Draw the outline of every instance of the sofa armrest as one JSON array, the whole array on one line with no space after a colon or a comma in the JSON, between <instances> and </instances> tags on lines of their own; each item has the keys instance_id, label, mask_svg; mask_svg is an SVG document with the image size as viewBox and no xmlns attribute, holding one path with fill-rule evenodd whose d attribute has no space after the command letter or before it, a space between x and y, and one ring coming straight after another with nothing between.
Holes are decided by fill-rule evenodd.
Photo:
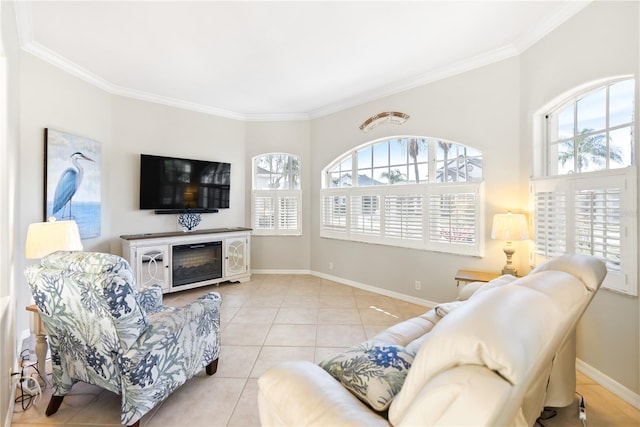
<instances>
[{"instance_id":1,"label":"sofa armrest","mask_svg":"<svg viewBox=\"0 0 640 427\"><path fill-rule=\"evenodd\" d=\"M388 422L354 396L329 374L317 365L308 361L294 361L283 363L271 369L261 376L258 381L259 387L258 399L261 424L265 426L375 426L389 426Z\"/></svg>"},{"instance_id":2,"label":"sofa armrest","mask_svg":"<svg viewBox=\"0 0 640 427\"><path fill-rule=\"evenodd\" d=\"M394 405L398 399L390 405L389 417L395 427L427 426L498 426L527 427L526 422L519 407L519 401L511 398L515 388L495 372L485 367L477 365L460 365L442 372L431 379L413 398L408 407L399 412Z\"/></svg>"},{"instance_id":3,"label":"sofa armrest","mask_svg":"<svg viewBox=\"0 0 640 427\"><path fill-rule=\"evenodd\" d=\"M477 290L486 285L486 282L472 282L462 286L459 290L458 301L465 301L469 299Z\"/></svg>"}]
</instances>

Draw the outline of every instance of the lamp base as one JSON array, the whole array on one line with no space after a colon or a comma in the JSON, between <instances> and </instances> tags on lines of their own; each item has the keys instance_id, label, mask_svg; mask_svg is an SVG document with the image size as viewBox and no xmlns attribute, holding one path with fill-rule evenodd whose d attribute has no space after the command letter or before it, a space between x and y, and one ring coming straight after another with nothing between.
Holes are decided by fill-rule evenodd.
<instances>
[{"instance_id":1,"label":"lamp base","mask_svg":"<svg viewBox=\"0 0 640 427\"><path fill-rule=\"evenodd\" d=\"M502 270L502 274L510 274L516 277L516 269L513 268L512 257L515 252L514 248L511 241L507 241L504 248L504 252L506 256L506 263Z\"/></svg>"},{"instance_id":2,"label":"lamp base","mask_svg":"<svg viewBox=\"0 0 640 427\"><path fill-rule=\"evenodd\" d=\"M505 266L506 267L502 269L502 273L503 275L508 274L515 276L517 276L517 270L513 269L514 268L509 268Z\"/></svg>"}]
</instances>

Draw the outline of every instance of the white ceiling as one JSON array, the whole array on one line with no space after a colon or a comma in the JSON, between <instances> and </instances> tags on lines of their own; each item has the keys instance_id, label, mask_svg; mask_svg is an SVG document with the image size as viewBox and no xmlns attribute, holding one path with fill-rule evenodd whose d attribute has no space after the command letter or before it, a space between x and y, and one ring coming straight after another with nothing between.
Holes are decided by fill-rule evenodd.
<instances>
[{"instance_id":1,"label":"white ceiling","mask_svg":"<svg viewBox=\"0 0 640 427\"><path fill-rule=\"evenodd\" d=\"M589 1L353 1L224 2L216 1L67 1L17 2L18 26L23 49L80 77L111 93L244 120L306 119L320 116L516 55L583 8Z\"/></svg>"}]
</instances>

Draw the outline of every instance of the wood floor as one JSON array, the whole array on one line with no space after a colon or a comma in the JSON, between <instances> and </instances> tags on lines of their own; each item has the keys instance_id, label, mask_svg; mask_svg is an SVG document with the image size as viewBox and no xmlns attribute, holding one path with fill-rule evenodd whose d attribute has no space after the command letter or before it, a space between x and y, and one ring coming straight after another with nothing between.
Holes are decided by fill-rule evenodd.
<instances>
[{"instance_id":1,"label":"wood floor","mask_svg":"<svg viewBox=\"0 0 640 427\"><path fill-rule=\"evenodd\" d=\"M577 392L584 397L586 405L586 426L595 427L640 427L640 411L615 395L582 373L577 372ZM556 409L557 413L554 417L547 420L540 420L539 426L550 427L582 427L578 414L578 396L574 404L564 408Z\"/></svg>"}]
</instances>

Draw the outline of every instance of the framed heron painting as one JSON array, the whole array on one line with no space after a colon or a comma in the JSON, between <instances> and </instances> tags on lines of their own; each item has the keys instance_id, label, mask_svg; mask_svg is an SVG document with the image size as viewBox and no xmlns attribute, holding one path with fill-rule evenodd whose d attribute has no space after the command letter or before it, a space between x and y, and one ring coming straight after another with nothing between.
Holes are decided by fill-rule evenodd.
<instances>
[{"instance_id":1,"label":"framed heron painting","mask_svg":"<svg viewBox=\"0 0 640 427\"><path fill-rule=\"evenodd\" d=\"M44 222L53 216L58 220L75 220L78 226L81 238L85 239L99 237L101 232L101 149L100 142L87 138L48 128L45 131L45 179Z\"/></svg>"}]
</instances>

